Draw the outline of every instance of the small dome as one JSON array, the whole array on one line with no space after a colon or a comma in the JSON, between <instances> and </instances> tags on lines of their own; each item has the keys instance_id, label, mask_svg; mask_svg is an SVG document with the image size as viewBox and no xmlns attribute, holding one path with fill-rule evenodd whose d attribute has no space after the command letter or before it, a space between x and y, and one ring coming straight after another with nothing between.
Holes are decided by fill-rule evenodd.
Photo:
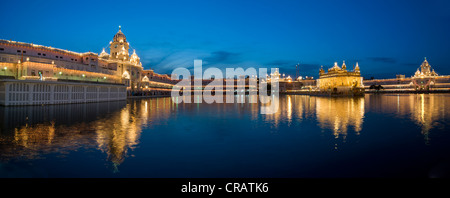
<instances>
[{"instance_id":1,"label":"small dome","mask_svg":"<svg viewBox=\"0 0 450 198\"><path fill-rule=\"evenodd\" d=\"M332 68L328 69L329 73L331 71L334 71L341 70L341 69L338 65L336 61L334 65Z\"/></svg>"},{"instance_id":2,"label":"small dome","mask_svg":"<svg viewBox=\"0 0 450 198\"><path fill-rule=\"evenodd\" d=\"M100 57L102 58L109 57L109 54L105 51L104 47L103 49L99 56Z\"/></svg>"},{"instance_id":3,"label":"small dome","mask_svg":"<svg viewBox=\"0 0 450 198\"><path fill-rule=\"evenodd\" d=\"M139 58L136 53L134 49L133 51L133 54L131 56L132 59L136 59Z\"/></svg>"},{"instance_id":4,"label":"small dome","mask_svg":"<svg viewBox=\"0 0 450 198\"><path fill-rule=\"evenodd\" d=\"M319 71L320 76L321 75L325 73L324 68L323 70L323 66L322 65Z\"/></svg>"},{"instance_id":5,"label":"small dome","mask_svg":"<svg viewBox=\"0 0 450 198\"><path fill-rule=\"evenodd\" d=\"M416 70L415 75L420 75L420 70L418 68L417 71Z\"/></svg>"},{"instance_id":6,"label":"small dome","mask_svg":"<svg viewBox=\"0 0 450 198\"><path fill-rule=\"evenodd\" d=\"M134 63L135 64L139 64L140 63L140 59L137 55L135 51L136 50L133 50L133 54L131 55L130 62Z\"/></svg>"},{"instance_id":7,"label":"small dome","mask_svg":"<svg viewBox=\"0 0 450 198\"><path fill-rule=\"evenodd\" d=\"M431 73L432 76L438 76L438 75L434 70L434 68Z\"/></svg>"},{"instance_id":8,"label":"small dome","mask_svg":"<svg viewBox=\"0 0 450 198\"><path fill-rule=\"evenodd\" d=\"M356 62L355 70L359 70L360 69L359 66L358 62Z\"/></svg>"},{"instance_id":9,"label":"small dome","mask_svg":"<svg viewBox=\"0 0 450 198\"><path fill-rule=\"evenodd\" d=\"M277 69L276 67L274 72L270 74L272 78L273 77L278 78L280 77L280 74L278 68Z\"/></svg>"},{"instance_id":10,"label":"small dome","mask_svg":"<svg viewBox=\"0 0 450 198\"><path fill-rule=\"evenodd\" d=\"M119 31L114 35L113 40L115 42L126 42L126 37L121 30L121 26L119 26Z\"/></svg>"}]
</instances>

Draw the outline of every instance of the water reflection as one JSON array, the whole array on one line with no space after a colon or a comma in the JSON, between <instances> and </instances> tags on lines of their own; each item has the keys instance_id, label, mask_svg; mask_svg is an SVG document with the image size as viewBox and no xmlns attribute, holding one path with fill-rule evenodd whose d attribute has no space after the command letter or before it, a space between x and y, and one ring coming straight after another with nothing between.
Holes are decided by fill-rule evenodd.
<instances>
[{"instance_id":1,"label":"water reflection","mask_svg":"<svg viewBox=\"0 0 450 198\"><path fill-rule=\"evenodd\" d=\"M272 123L275 128L279 127L280 123L285 123L289 126L293 123L300 123L305 119L310 119L315 117L318 125L324 130L328 130L332 132L335 138L342 138L345 143L350 128L358 136L363 129L365 113L370 112L374 112L388 116L392 116L401 119L413 121L420 128L426 143L428 144L430 139L429 136L430 131L435 128L442 128L444 124L443 121L450 116L450 94L368 94L364 97L350 98L339 98L317 97L302 95L288 95L280 98L280 109L277 113L265 116L266 122Z\"/></svg>"},{"instance_id":2,"label":"water reflection","mask_svg":"<svg viewBox=\"0 0 450 198\"><path fill-rule=\"evenodd\" d=\"M337 138L341 137L345 140L347 136L347 132L349 127L353 127L355 133L358 135L362 129L363 120L364 116L364 97L350 98L331 98L317 97L316 100L316 108L317 120L320 127L329 129L333 131L333 135Z\"/></svg>"},{"instance_id":3,"label":"water reflection","mask_svg":"<svg viewBox=\"0 0 450 198\"><path fill-rule=\"evenodd\" d=\"M280 99L280 110L274 114L265 115L266 122L272 123L274 127L278 127L281 122L285 123L289 126L293 123L300 123L306 119L312 119L316 118L318 126L325 130L331 130L336 139L337 138L341 137L345 140L349 128L352 127L358 136L362 129L364 114L364 97L354 98L339 98L317 97L302 95L288 95Z\"/></svg>"},{"instance_id":4,"label":"water reflection","mask_svg":"<svg viewBox=\"0 0 450 198\"><path fill-rule=\"evenodd\" d=\"M379 95L374 94L365 96L368 101L366 108L371 111L386 114L390 114L402 119L411 119L416 125L420 127L426 143L429 144L430 142L429 134L432 129L443 126L442 121L449 117L450 107L450 95L446 94L411 94Z\"/></svg>"},{"instance_id":5,"label":"water reflection","mask_svg":"<svg viewBox=\"0 0 450 198\"><path fill-rule=\"evenodd\" d=\"M82 147L87 148L92 148L96 146L95 122L104 118L105 114L119 110L125 106L127 102L111 102L113 103L89 104L59 105L45 106L7 107L0 107L0 134L1 156L2 160L7 160L16 158L35 159L46 153L58 152L64 154L69 151L76 150Z\"/></svg>"},{"instance_id":6,"label":"water reflection","mask_svg":"<svg viewBox=\"0 0 450 198\"><path fill-rule=\"evenodd\" d=\"M158 98L101 103L41 106L11 107L0 107L0 161L40 159L47 154L55 154L64 156L81 149L99 150L109 162L113 170L117 171L119 166L139 144L143 131L149 132L158 126L164 126L169 130L188 130L192 131L210 129L199 124L206 115L212 124L217 119L224 119L219 124L226 123L220 127L229 130L241 127L232 124L239 122L253 124L246 129L255 131L251 138L258 141L264 133L291 131L297 132L304 127L309 135L321 129L327 137L346 140L349 134L359 135L365 133L363 124L379 122L378 120L367 120L368 113L375 113L386 117L390 116L406 122L411 122L418 125L428 144L430 131L443 128L442 121L449 117L449 94L437 94L383 95L369 94L361 98L337 98L317 97L302 95L292 95L282 96L273 99L280 102L278 110L275 114L261 114L261 105L258 96L234 96L234 103L215 104L173 103L171 98ZM226 138L242 132L223 135L228 131L221 131L222 138ZM389 126L380 126L381 130L389 130ZM211 130L207 134L213 134L217 131ZM298 135L303 133L293 133L288 135Z\"/></svg>"},{"instance_id":7,"label":"water reflection","mask_svg":"<svg viewBox=\"0 0 450 198\"><path fill-rule=\"evenodd\" d=\"M150 124L156 125L165 124L173 109L169 98L159 98L161 99L148 100L144 101L138 100L126 102L126 101L99 103L64 105L38 106L12 107L0 107L0 134L1 160L5 161L21 159L39 159L43 155L51 153L58 153L63 156L71 151L75 151L81 148L86 149L98 149L105 153L112 166L115 171L128 155L128 151L134 149L139 143L139 138L143 128Z\"/></svg>"}]
</instances>

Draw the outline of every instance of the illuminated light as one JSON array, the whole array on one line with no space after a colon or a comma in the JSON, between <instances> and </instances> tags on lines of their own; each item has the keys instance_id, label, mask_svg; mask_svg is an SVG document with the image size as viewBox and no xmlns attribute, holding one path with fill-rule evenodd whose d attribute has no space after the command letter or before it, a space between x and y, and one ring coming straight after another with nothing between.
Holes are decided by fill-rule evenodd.
<instances>
[{"instance_id":1,"label":"illuminated light","mask_svg":"<svg viewBox=\"0 0 450 198\"><path fill-rule=\"evenodd\" d=\"M7 67L4 67L4 70L7 70Z\"/></svg>"},{"instance_id":2,"label":"illuminated light","mask_svg":"<svg viewBox=\"0 0 450 198\"><path fill-rule=\"evenodd\" d=\"M18 60L18 63L22 63L28 67L35 66L40 67L53 68L55 74L63 75L63 73L68 76L68 79L80 77L87 78L87 74L92 78L102 79L100 78L116 81L121 81L120 77L113 74L106 74L102 72L95 72L83 71L80 68L76 69L72 69L73 66L56 65L55 61L50 60L50 64L46 63L42 63L28 62L30 57L26 57L25 59ZM71 55L95 57L98 54L90 52L82 53L78 53L66 50L55 48L50 46L48 47L31 43L25 43L13 41L6 41L14 44L15 45L22 45L42 50L49 51L54 51L60 54L71 54ZM127 57L123 57L124 62L129 63L128 61L135 61L131 63L134 63L131 68L142 69L142 64L139 59L134 49L133 51L133 55L130 60L130 56L128 58L129 51L124 50L121 52L127 56ZM169 82L163 83L159 82L155 85L165 87L169 87L174 86ZM158 81L160 80L165 81L171 79L166 75L154 74L162 79L156 80ZM102 59L109 63L114 55L107 55L110 56L106 59ZM123 40L123 44L129 44L124 38ZM113 60L120 63L122 61L118 55L119 60ZM149 82L152 84L146 87L151 86L155 82ZM6 70L9 68L5 67L3 68ZM27 62L22 62L25 60ZM49 56L49 54L46 55Z\"/></svg>"}]
</instances>

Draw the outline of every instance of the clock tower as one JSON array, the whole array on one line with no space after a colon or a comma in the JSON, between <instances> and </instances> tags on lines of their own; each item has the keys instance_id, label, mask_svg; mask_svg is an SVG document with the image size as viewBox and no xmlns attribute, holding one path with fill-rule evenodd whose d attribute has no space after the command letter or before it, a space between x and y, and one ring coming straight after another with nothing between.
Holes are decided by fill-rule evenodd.
<instances>
[{"instance_id":1,"label":"clock tower","mask_svg":"<svg viewBox=\"0 0 450 198\"><path fill-rule=\"evenodd\" d=\"M125 35L123 34L121 30L121 26L119 26L119 31L114 35L113 40L110 44L110 53L111 59L116 60L128 61L130 60L129 51L129 44L126 39Z\"/></svg>"}]
</instances>

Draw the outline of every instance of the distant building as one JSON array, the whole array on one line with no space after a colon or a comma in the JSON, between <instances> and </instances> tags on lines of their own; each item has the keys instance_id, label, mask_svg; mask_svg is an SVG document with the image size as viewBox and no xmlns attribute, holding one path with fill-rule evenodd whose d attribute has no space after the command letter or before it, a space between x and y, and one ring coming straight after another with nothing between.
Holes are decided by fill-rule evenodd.
<instances>
[{"instance_id":1,"label":"distant building","mask_svg":"<svg viewBox=\"0 0 450 198\"><path fill-rule=\"evenodd\" d=\"M395 76L397 77L395 78L400 79L405 79L405 75L401 74L399 74Z\"/></svg>"},{"instance_id":2,"label":"distant building","mask_svg":"<svg viewBox=\"0 0 450 198\"><path fill-rule=\"evenodd\" d=\"M430 90L431 86L436 84L436 77L439 75L433 70L435 69L431 69L431 66L425 58L424 62L421 65L417 70L412 78L412 84L417 91L426 91Z\"/></svg>"},{"instance_id":3,"label":"distant building","mask_svg":"<svg viewBox=\"0 0 450 198\"><path fill-rule=\"evenodd\" d=\"M438 75L431 67L426 58L425 59L416 71L413 76L409 77L405 77L404 75L397 75L396 78L388 79L378 79L364 80L365 89L369 92L373 91L394 92L418 92L425 91L442 92L446 92L450 91L450 76ZM374 90L370 87L378 87L381 86L381 90Z\"/></svg>"}]
</instances>

